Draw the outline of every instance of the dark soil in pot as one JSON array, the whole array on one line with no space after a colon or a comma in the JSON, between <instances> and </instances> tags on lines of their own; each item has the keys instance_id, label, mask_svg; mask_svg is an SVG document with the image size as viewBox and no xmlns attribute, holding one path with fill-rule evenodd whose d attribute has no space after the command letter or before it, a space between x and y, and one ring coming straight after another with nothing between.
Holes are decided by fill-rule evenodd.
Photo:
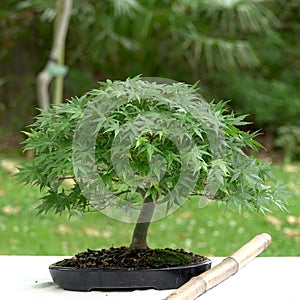
<instances>
[{"instance_id":1,"label":"dark soil in pot","mask_svg":"<svg viewBox=\"0 0 300 300\"><path fill-rule=\"evenodd\" d=\"M185 252L184 250L180 249L173 250L168 248L164 249L155 249L135 250L127 247L113 248L113 247L109 249L95 250L88 249L86 252L79 253L70 259L66 259L60 262L56 263L56 265L68 267L83 268L104 268L108 269L121 268L135 269L146 268L158 268L175 266L202 262L208 259L207 258L196 254Z\"/></svg>"},{"instance_id":2,"label":"dark soil in pot","mask_svg":"<svg viewBox=\"0 0 300 300\"><path fill-rule=\"evenodd\" d=\"M192 277L200 274L210 268L211 261L206 257L186 252L181 249L154 249L136 250L125 247L113 248L93 251L89 249L85 252L79 253L71 258L60 261L50 266L50 272L54 281L64 289L86 291L98 289L129 289L144 288L167 289L177 288L186 282Z\"/></svg>"}]
</instances>

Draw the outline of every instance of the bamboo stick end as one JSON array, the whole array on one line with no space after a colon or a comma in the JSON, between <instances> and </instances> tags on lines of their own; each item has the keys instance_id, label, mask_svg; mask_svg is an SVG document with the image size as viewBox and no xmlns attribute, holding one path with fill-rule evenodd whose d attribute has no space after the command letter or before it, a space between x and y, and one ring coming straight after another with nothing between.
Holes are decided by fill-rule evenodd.
<instances>
[{"instance_id":1,"label":"bamboo stick end","mask_svg":"<svg viewBox=\"0 0 300 300\"><path fill-rule=\"evenodd\" d=\"M263 236L265 238L268 245L269 246L272 242L272 238L270 234L266 233L262 233L261 236Z\"/></svg>"}]
</instances>

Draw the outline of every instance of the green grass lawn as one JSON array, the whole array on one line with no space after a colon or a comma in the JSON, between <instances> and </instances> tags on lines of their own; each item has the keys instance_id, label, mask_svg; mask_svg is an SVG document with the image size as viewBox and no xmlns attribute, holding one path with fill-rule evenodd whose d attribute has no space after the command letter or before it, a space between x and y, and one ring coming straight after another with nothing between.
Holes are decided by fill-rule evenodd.
<instances>
[{"instance_id":1,"label":"green grass lawn","mask_svg":"<svg viewBox=\"0 0 300 300\"><path fill-rule=\"evenodd\" d=\"M273 243L262 255L269 256L300 256L300 164L292 165L275 166L274 171L282 183L287 184L291 193L288 197L290 212L282 212L275 208L271 217L247 212L240 214L230 211L225 211L223 206L213 203L203 208L199 208L199 202L188 202L169 217L153 222L150 229L149 238L149 244L152 248L161 247L183 248L196 253L209 256L228 256L258 233L267 232L273 236ZM125 245L129 245L133 225L116 221L107 217L101 213L87 213L81 218L76 216L69 219L67 215L60 216L52 214L35 216L40 192L35 188L18 185L9 172L0 167L0 255L71 255L89 248L94 249Z\"/></svg>"}]
</instances>

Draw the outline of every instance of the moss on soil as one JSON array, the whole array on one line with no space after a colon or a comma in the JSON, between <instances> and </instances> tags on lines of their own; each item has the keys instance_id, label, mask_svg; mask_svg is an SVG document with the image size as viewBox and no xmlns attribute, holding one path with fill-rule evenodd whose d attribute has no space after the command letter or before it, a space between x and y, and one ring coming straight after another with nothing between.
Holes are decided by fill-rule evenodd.
<instances>
[{"instance_id":1,"label":"moss on soil","mask_svg":"<svg viewBox=\"0 0 300 300\"><path fill-rule=\"evenodd\" d=\"M102 268L109 269L124 268L128 269L151 268L158 268L179 266L198 263L208 260L206 257L195 254L179 249L172 249L168 248L162 249L153 249L137 250L126 247L122 247L116 248L112 247L108 249L94 250L87 249L87 251L76 254L74 257L57 262L55 265L68 267L83 268Z\"/></svg>"},{"instance_id":2,"label":"moss on soil","mask_svg":"<svg viewBox=\"0 0 300 300\"><path fill-rule=\"evenodd\" d=\"M192 258L182 253L166 249L155 249L151 257L149 257L149 262L153 263L154 264L165 264L163 263L178 264L190 263L192 262Z\"/></svg>"}]
</instances>

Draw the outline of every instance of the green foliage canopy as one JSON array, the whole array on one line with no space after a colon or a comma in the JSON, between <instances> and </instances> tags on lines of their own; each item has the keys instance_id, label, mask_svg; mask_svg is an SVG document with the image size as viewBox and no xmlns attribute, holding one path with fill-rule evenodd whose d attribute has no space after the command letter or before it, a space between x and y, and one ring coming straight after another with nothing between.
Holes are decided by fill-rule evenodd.
<instances>
[{"instance_id":1,"label":"green foliage canopy","mask_svg":"<svg viewBox=\"0 0 300 300\"><path fill-rule=\"evenodd\" d=\"M237 117L232 113L226 112L224 103L215 104L205 102L199 93L197 88L184 83L162 84L142 80L137 77L123 81L108 81L79 98L75 97L64 104L54 106L48 110L42 110L29 131L25 132L28 137L23 150L34 150L36 155L30 164L21 168L17 176L21 182L38 186L46 192L38 208L41 213L53 210L58 213L68 210L71 214L86 211L92 204L81 190L80 181L74 172L73 139L86 109L93 103L93 122L97 121L101 126L96 125L95 144L92 154L97 166L97 173L101 178L106 188L119 197L120 202L111 202L100 194L97 209L103 209L112 205L120 206L124 203L133 207L150 196L154 203L166 202L166 213L174 206L181 206L187 196L197 202L206 199L213 199L224 202L228 207L236 207L239 211L247 209L265 212L271 204L284 208L284 197L279 187L271 185L269 165L245 154L244 149L256 150L260 145L253 139L254 135L237 129L241 125L245 125L244 116ZM143 186L127 178L129 174L122 163L122 159L126 159L135 177L147 178L147 184ZM172 137L176 132L178 141L186 140L189 145L188 152L182 152ZM185 162L194 177L180 176ZM63 181L71 177L75 183L71 188L64 188ZM113 107L105 117L103 123L103 110L105 106ZM125 149L121 138L130 140L130 146ZM161 121L164 126L156 127ZM195 183L191 185L191 180L196 178ZM178 182L182 183L178 189ZM89 140L89 136L84 137Z\"/></svg>"}]
</instances>

